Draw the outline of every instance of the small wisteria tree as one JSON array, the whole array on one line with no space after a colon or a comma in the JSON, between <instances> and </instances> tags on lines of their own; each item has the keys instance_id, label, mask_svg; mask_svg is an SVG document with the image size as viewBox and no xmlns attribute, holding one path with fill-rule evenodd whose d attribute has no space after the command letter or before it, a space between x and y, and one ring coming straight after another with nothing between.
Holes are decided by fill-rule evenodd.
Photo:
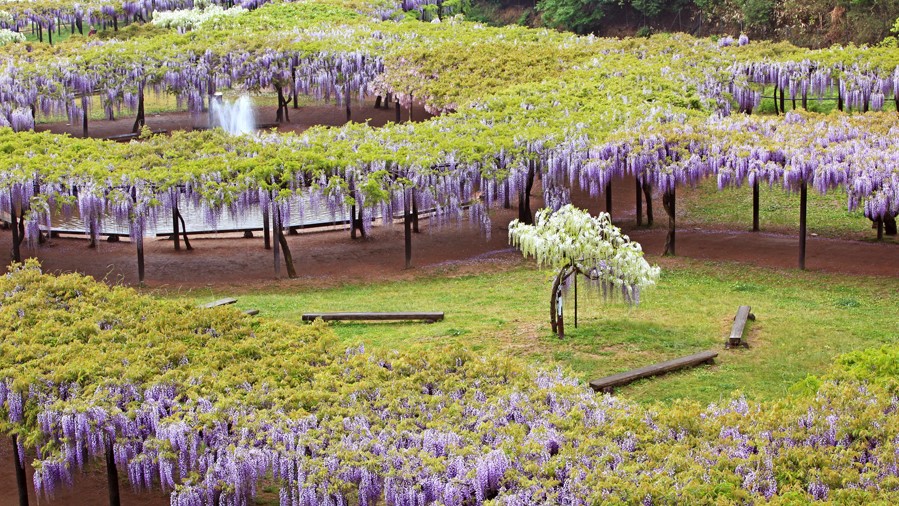
<instances>
[{"instance_id":1,"label":"small wisteria tree","mask_svg":"<svg viewBox=\"0 0 899 506\"><path fill-rule=\"evenodd\" d=\"M521 250L526 257L534 257L540 266L547 266L558 271L553 283L550 307L552 329L560 338L564 338L563 309L563 293L575 277L582 274L607 299L620 292L625 302L635 305L639 303L641 289L654 284L660 273L659 267L650 265L645 259L640 244L632 241L612 224L608 213L601 213L596 217L569 204L554 212L549 208L538 211L535 225L527 225L515 220L509 226L510 242Z\"/></svg>"}]
</instances>

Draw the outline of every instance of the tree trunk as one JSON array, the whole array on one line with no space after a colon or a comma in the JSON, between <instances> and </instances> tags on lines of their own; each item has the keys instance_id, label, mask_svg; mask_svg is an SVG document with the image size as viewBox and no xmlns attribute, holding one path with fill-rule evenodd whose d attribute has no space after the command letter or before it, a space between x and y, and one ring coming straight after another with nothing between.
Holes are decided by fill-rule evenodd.
<instances>
[{"instance_id":1,"label":"tree trunk","mask_svg":"<svg viewBox=\"0 0 899 506\"><path fill-rule=\"evenodd\" d=\"M401 116L400 105L399 100L396 100L395 105L395 123L399 124L400 122L401 124Z\"/></svg>"},{"instance_id":2,"label":"tree trunk","mask_svg":"<svg viewBox=\"0 0 899 506\"><path fill-rule=\"evenodd\" d=\"M675 243L676 238L675 233L676 194L675 192L675 188L673 188L663 195L663 206L669 218L668 234L666 240L665 249L663 255L669 255L673 256L676 254Z\"/></svg>"},{"instance_id":3,"label":"tree trunk","mask_svg":"<svg viewBox=\"0 0 899 506\"><path fill-rule=\"evenodd\" d=\"M25 463L19 459L18 442L18 435L12 435L11 439L12 443L15 472L19 501L19 506L28 506L29 502L28 496L27 481L25 467Z\"/></svg>"},{"instance_id":4,"label":"tree trunk","mask_svg":"<svg viewBox=\"0 0 899 506\"><path fill-rule=\"evenodd\" d=\"M777 96L778 92L778 87L775 83L774 88L773 98L774 110L775 114L778 115L781 113L778 106Z\"/></svg>"},{"instance_id":5,"label":"tree trunk","mask_svg":"<svg viewBox=\"0 0 899 506\"><path fill-rule=\"evenodd\" d=\"M562 288L564 281L572 274L573 270L572 266L568 265L560 270L555 279L553 284L550 304L551 306L551 324L553 332L557 334L560 339L564 339L564 324L563 311Z\"/></svg>"},{"instance_id":6,"label":"tree trunk","mask_svg":"<svg viewBox=\"0 0 899 506\"><path fill-rule=\"evenodd\" d=\"M503 209L511 209L510 184L508 178L504 182L504 188Z\"/></svg>"},{"instance_id":7,"label":"tree trunk","mask_svg":"<svg viewBox=\"0 0 899 506\"><path fill-rule=\"evenodd\" d=\"M785 93L784 88L780 89L780 108L782 113L785 114Z\"/></svg>"},{"instance_id":8,"label":"tree trunk","mask_svg":"<svg viewBox=\"0 0 899 506\"><path fill-rule=\"evenodd\" d=\"M283 231L283 227L277 230L278 241L283 252L288 278L293 279L297 277L290 249ZM282 223L279 209L276 212L278 216L278 224Z\"/></svg>"},{"instance_id":9,"label":"tree trunk","mask_svg":"<svg viewBox=\"0 0 899 506\"><path fill-rule=\"evenodd\" d=\"M837 102L837 106L838 110L842 112L844 108L843 98L841 93L841 89L838 83L837 89L838 93ZM896 103L899 104L899 102Z\"/></svg>"},{"instance_id":10,"label":"tree trunk","mask_svg":"<svg viewBox=\"0 0 899 506\"><path fill-rule=\"evenodd\" d=\"M350 213L351 238L351 239L355 240L357 236L356 231L357 231L356 220L356 206L355 204L351 206Z\"/></svg>"},{"instance_id":11,"label":"tree trunk","mask_svg":"<svg viewBox=\"0 0 899 506\"><path fill-rule=\"evenodd\" d=\"M644 180L642 185L645 198L646 209L647 223L647 227L652 227L654 222L654 217L652 203L652 187L650 181Z\"/></svg>"},{"instance_id":12,"label":"tree trunk","mask_svg":"<svg viewBox=\"0 0 899 506\"><path fill-rule=\"evenodd\" d=\"M120 506L120 500L119 485L118 472L114 458L114 453L112 441L107 441L106 448L106 460L107 476L109 492L109 506Z\"/></svg>"},{"instance_id":13,"label":"tree trunk","mask_svg":"<svg viewBox=\"0 0 899 506\"><path fill-rule=\"evenodd\" d=\"M281 232L280 213L276 203L272 200L272 229L275 236L275 239L273 243L273 256L275 276L279 278L281 269L280 264L280 240Z\"/></svg>"},{"instance_id":14,"label":"tree trunk","mask_svg":"<svg viewBox=\"0 0 899 506\"><path fill-rule=\"evenodd\" d=\"M897 236L897 222L896 217L890 216L883 219L885 230L885 234L891 236Z\"/></svg>"},{"instance_id":15,"label":"tree trunk","mask_svg":"<svg viewBox=\"0 0 899 506\"><path fill-rule=\"evenodd\" d=\"M172 210L173 228L173 233L172 235L174 243L174 247L175 251L180 251L179 224L179 213L176 198L173 194L173 206Z\"/></svg>"},{"instance_id":16,"label":"tree trunk","mask_svg":"<svg viewBox=\"0 0 899 506\"><path fill-rule=\"evenodd\" d=\"M186 250L190 251L193 249L189 241L185 222L182 214L178 210L177 216L181 223L181 227L183 235L183 239L185 244Z\"/></svg>"},{"instance_id":17,"label":"tree trunk","mask_svg":"<svg viewBox=\"0 0 899 506\"><path fill-rule=\"evenodd\" d=\"M636 201L636 223L637 227L642 226L642 190L640 182L639 177L635 177Z\"/></svg>"},{"instance_id":18,"label":"tree trunk","mask_svg":"<svg viewBox=\"0 0 899 506\"><path fill-rule=\"evenodd\" d=\"M381 107L382 100L382 96L381 95L377 95L375 101L374 108L376 108L377 109Z\"/></svg>"},{"instance_id":19,"label":"tree trunk","mask_svg":"<svg viewBox=\"0 0 899 506\"><path fill-rule=\"evenodd\" d=\"M145 124L144 89L143 84L140 84L138 88L138 102L137 115L132 129L132 133L138 134L140 130Z\"/></svg>"},{"instance_id":20,"label":"tree trunk","mask_svg":"<svg viewBox=\"0 0 899 506\"><path fill-rule=\"evenodd\" d=\"M804 271L805 268L806 244L806 229L807 207L807 184L804 179L801 184L800 195L800 233L799 256L799 268Z\"/></svg>"}]
</instances>

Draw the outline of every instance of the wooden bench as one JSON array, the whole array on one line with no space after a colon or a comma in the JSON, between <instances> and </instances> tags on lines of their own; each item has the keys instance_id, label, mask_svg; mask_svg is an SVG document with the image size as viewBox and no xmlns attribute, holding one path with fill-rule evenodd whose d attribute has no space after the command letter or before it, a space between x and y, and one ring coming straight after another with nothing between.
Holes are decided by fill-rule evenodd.
<instances>
[{"instance_id":1,"label":"wooden bench","mask_svg":"<svg viewBox=\"0 0 899 506\"><path fill-rule=\"evenodd\" d=\"M660 375L680 369L699 365L705 363L709 364L713 363L714 359L718 354L716 351L704 351L699 353L620 373L591 381L589 384L594 391L610 392L616 387L625 385L640 379Z\"/></svg>"},{"instance_id":2,"label":"wooden bench","mask_svg":"<svg viewBox=\"0 0 899 506\"><path fill-rule=\"evenodd\" d=\"M198 307L207 309L220 306L233 304L237 302L237 299L231 298L224 298L201 305ZM245 314L253 316L259 314L259 310L255 309L243 310Z\"/></svg>"},{"instance_id":3,"label":"wooden bench","mask_svg":"<svg viewBox=\"0 0 899 506\"><path fill-rule=\"evenodd\" d=\"M102 138L106 140L118 142L127 142L139 138L140 134L139 132L137 133L128 133L109 136ZM166 130L154 130L150 132L155 135L160 134L165 134L169 132Z\"/></svg>"},{"instance_id":4,"label":"wooden bench","mask_svg":"<svg viewBox=\"0 0 899 506\"><path fill-rule=\"evenodd\" d=\"M200 306L202 308L206 308L206 309L220 306L233 304L237 302L237 299L233 298L224 298L218 300L207 303Z\"/></svg>"},{"instance_id":5,"label":"wooden bench","mask_svg":"<svg viewBox=\"0 0 899 506\"><path fill-rule=\"evenodd\" d=\"M307 313L302 315L302 321L313 321L319 318L325 321L396 321L423 320L429 323L433 323L444 319L444 312L398 312L394 313L374 312L336 312L334 313Z\"/></svg>"},{"instance_id":6,"label":"wooden bench","mask_svg":"<svg viewBox=\"0 0 899 506\"><path fill-rule=\"evenodd\" d=\"M755 315L750 312L751 308L744 305L739 307L734 319L734 321L728 341L725 344L725 348L744 347L749 348L749 343L742 338L747 320L755 320Z\"/></svg>"}]
</instances>

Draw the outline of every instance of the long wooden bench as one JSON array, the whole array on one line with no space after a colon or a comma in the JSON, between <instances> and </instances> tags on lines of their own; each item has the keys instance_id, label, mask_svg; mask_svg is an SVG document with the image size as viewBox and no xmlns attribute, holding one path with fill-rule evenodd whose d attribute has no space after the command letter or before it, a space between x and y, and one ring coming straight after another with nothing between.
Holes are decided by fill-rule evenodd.
<instances>
[{"instance_id":1,"label":"long wooden bench","mask_svg":"<svg viewBox=\"0 0 899 506\"><path fill-rule=\"evenodd\" d=\"M224 298L198 306L206 309L220 306L233 304L237 302L237 299L233 298ZM242 311L248 315L255 315L259 314L259 310L255 309L251 309L247 310Z\"/></svg>"},{"instance_id":2,"label":"long wooden bench","mask_svg":"<svg viewBox=\"0 0 899 506\"><path fill-rule=\"evenodd\" d=\"M403 321L422 320L431 323L444 319L444 312L335 312L333 313L306 313L302 315L302 321L313 321L319 318L325 321Z\"/></svg>"},{"instance_id":3,"label":"long wooden bench","mask_svg":"<svg viewBox=\"0 0 899 506\"><path fill-rule=\"evenodd\" d=\"M725 348L742 347L749 347L748 342L743 339L743 335L747 320L755 320L755 315L750 312L750 306L743 305L739 307L734 319L734 321L728 341L725 344Z\"/></svg>"},{"instance_id":4,"label":"long wooden bench","mask_svg":"<svg viewBox=\"0 0 899 506\"><path fill-rule=\"evenodd\" d=\"M589 384L596 392L610 392L616 387L625 385L640 379L660 375L680 369L699 365L704 363L711 364L719 353L710 350L648 366L616 374L592 381Z\"/></svg>"}]
</instances>

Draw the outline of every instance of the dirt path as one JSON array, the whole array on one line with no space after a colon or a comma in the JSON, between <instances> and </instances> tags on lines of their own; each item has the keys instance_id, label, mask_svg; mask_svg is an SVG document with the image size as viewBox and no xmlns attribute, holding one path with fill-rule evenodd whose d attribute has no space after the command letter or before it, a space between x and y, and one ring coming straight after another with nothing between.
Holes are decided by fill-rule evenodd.
<instances>
[{"instance_id":1,"label":"dirt path","mask_svg":"<svg viewBox=\"0 0 899 506\"><path fill-rule=\"evenodd\" d=\"M313 126L339 126L346 123L345 108L332 104L305 105L297 109L289 109L290 122L277 125L277 131L282 133L291 132L301 132ZM146 125L155 131L162 130L170 131L209 127L207 113L176 112L177 113L153 114L146 116ZM396 118L394 109L374 108L374 98L368 98L362 104L356 103L351 107L351 121L356 122L367 122L374 127L380 127ZM123 116L115 120L89 120L88 131L90 137L99 138L131 133L135 117ZM66 133L75 137L82 137L82 124L52 123L54 124L37 124L35 131L48 131L59 134ZM254 108L257 124L274 124L276 117L276 106L261 106ZM413 121L423 121L433 116L417 103L413 109ZM408 121L408 110L404 108L401 112L401 121Z\"/></svg>"},{"instance_id":2,"label":"dirt path","mask_svg":"<svg viewBox=\"0 0 899 506\"><path fill-rule=\"evenodd\" d=\"M436 227L427 220L421 220L422 233L413 235L413 270L405 270L402 226L374 227L371 239L352 240L345 228L287 236L300 279L281 283L328 285L351 282L369 282L390 279L408 279L447 264L489 254L515 258L520 255L507 245L508 223L517 216L517 210L492 210L492 227L488 238L479 227L466 223ZM261 234L247 240L239 234L195 236L191 239L194 250L175 252L169 240L153 238L145 241L147 287L176 290L216 286L248 286L267 285L275 281L272 251L264 249ZM798 238L790 235L700 229L692 228L677 230L677 253L681 256L717 261L732 261L761 266L788 269L796 268L798 256ZM41 260L45 268L51 271L79 271L113 283L137 284L136 252L128 240L117 243L101 242L97 249L88 248L86 238L64 236L32 249L24 248L24 254ZM899 277L899 245L808 237L807 270L858 275ZM657 202L654 228L635 228L632 191L613 193L613 211L617 223L642 244L649 257L660 255L664 248L667 220ZM574 203L594 213L606 207L587 195L575 194ZM0 250L10 252L11 233L3 231L0 235ZM633 188L632 179L615 182L617 188ZM543 203L535 199L535 208Z\"/></svg>"},{"instance_id":3,"label":"dirt path","mask_svg":"<svg viewBox=\"0 0 899 506\"><path fill-rule=\"evenodd\" d=\"M53 506L105 506L109 504L108 489L105 472L100 462L86 467L86 472L75 472L74 487L60 487L49 501L42 497L40 501L35 496L32 479L33 469L27 465L27 471L30 505ZM0 506L19 506L17 487L15 477L12 447L8 437L4 436L0 440ZM120 486L121 502L122 506L168 506L170 502L167 494L159 492L135 493L125 481L121 480ZM32 459L33 455L26 458Z\"/></svg>"}]
</instances>

